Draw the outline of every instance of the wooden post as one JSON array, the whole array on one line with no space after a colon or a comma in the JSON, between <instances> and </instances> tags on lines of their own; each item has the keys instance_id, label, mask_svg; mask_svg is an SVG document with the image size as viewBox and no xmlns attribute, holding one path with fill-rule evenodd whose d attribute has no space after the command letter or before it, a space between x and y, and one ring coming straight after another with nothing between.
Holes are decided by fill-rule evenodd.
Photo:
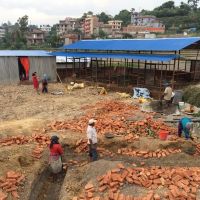
<instances>
[{"instance_id":1,"label":"wooden post","mask_svg":"<svg viewBox=\"0 0 200 200\"><path fill-rule=\"evenodd\" d=\"M173 71L172 82L172 87L174 90L175 77L175 71L176 63L176 59L174 59ZM175 50L175 54L176 56L176 52Z\"/></svg>"},{"instance_id":2,"label":"wooden post","mask_svg":"<svg viewBox=\"0 0 200 200\"><path fill-rule=\"evenodd\" d=\"M127 63L128 59L125 59L124 72L124 88L126 84L125 82L126 80L126 71Z\"/></svg>"},{"instance_id":3,"label":"wooden post","mask_svg":"<svg viewBox=\"0 0 200 200\"><path fill-rule=\"evenodd\" d=\"M162 85L163 71L163 61L161 64L161 68L160 81L160 86L159 91L160 89L159 99L161 99Z\"/></svg>"},{"instance_id":4,"label":"wooden post","mask_svg":"<svg viewBox=\"0 0 200 200\"><path fill-rule=\"evenodd\" d=\"M98 59L96 57L96 84L98 81Z\"/></svg>"}]
</instances>

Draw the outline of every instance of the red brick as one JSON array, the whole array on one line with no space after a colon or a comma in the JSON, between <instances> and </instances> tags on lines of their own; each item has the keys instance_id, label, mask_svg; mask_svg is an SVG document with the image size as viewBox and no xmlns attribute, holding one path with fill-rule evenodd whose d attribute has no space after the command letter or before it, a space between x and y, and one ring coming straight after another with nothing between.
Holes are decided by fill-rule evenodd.
<instances>
[{"instance_id":1,"label":"red brick","mask_svg":"<svg viewBox=\"0 0 200 200\"><path fill-rule=\"evenodd\" d=\"M0 191L0 200L6 200L7 198L7 194Z\"/></svg>"},{"instance_id":2,"label":"red brick","mask_svg":"<svg viewBox=\"0 0 200 200\"><path fill-rule=\"evenodd\" d=\"M118 166L117 167L121 169L125 169L124 165L120 163L116 165Z\"/></svg>"},{"instance_id":3,"label":"red brick","mask_svg":"<svg viewBox=\"0 0 200 200\"><path fill-rule=\"evenodd\" d=\"M91 192L87 192L87 196L88 198L92 198L93 197L93 193Z\"/></svg>"},{"instance_id":4,"label":"red brick","mask_svg":"<svg viewBox=\"0 0 200 200\"><path fill-rule=\"evenodd\" d=\"M99 192L104 192L107 188L107 186L103 186L99 187Z\"/></svg>"},{"instance_id":5,"label":"red brick","mask_svg":"<svg viewBox=\"0 0 200 200\"><path fill-rule=\"evenodd\" d=\"M88 183L87 185L86 183L85 190L88 190L94 188L94 185L92 183Z\"/></svg>"},{"instance_id":6,"label":"red brick","mask_svg":"<svg viewBox=\"0 0 200 200\"><path fill-rule=\"evenodd\" d=\"M159 195L157 194L154 195L154 200L160 200L161 199Z\"/></svg>"},{"instance_id":7,"label":"red brick","mask_svg":"<svg viewBox=\"0 0 200 200\"><path fill-rule=\"evenodd\" d=\"M6 174L7 179L8 178L12 178L17 179L20 175L20 174L13 171L8 171Z\"/></svg>"}]
</instances>

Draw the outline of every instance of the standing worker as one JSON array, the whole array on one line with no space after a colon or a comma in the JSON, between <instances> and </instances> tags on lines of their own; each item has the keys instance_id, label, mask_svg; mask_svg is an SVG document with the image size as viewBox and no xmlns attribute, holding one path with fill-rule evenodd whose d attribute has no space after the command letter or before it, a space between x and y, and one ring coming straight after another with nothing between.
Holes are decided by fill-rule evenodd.
<instances>
[{"instance_id":1,"label":"standing worker","mask_svg":"<svg viewBox=\"0 0 200 200\"><path fill-rule=\"evenodd\" d=\"M48 93L48 82L47 75L45 74L43 75L42 84L42 93Z\"/></svg>"},{"instance_id":2,"label":"standing worker","mask_svg":"<svg viewBox=\"0 0 200 200\"><path fill-rule=\"evenodd\" d=\"M89 153L90 161L96 161L98 157L97 150L97 133L95 127L96 120L92 119L90 119L88 124L87 131L88 144L89 148Z\"/></svg>"},{"instance_id":3,"label":"standing worker","mask_svg":"<svg viewBox=\"0 0 200 200\"><path fill-rule=\"evenodd\" d=\"M32 79L34 88L39 95L39 81L37 76L37 72L34 72L32 75Z\"/></svg>"},{"instance_id":4,"label":"standing worker","mask_svg":"<svg viewBox=\"0 0 200 200\"><path fill-rule=\"evenodd\" d=\"M169 108L169 106L170 106L173 94L173 93L172 89L169 83L166 83L164 84L165 88L164 95L163 93L162 99L164 99L164 100Z\"/></svg>"},{"instance_id":5,"label":"standing worker","mask_svg":"<svg viewBox=\"0 0 200 200\"><path fill-rule=\"evenodd\" d=\"M184 132L186 140L190 139L194 140L193 139L191 135L191 131L193 127L193 123L191 119L187 117L184 117L179 120L178 129L178 136L181 137L182 133L183 132Z\"/></svg>"},{"instance_id":6,"label":"standing worker","mask_svg":"<svg viewBox=\"0 0 200 200\"><path fill-rule=\"evenodd\" d=\"M59 137L56 136L56 135L51 137L50 150L50 157L49 161L50 165L53 175L53 176L54 181L57 177L57 174L61 172L62 170L62 160L63 150L59 142Z\"/></svg>"}]
</instances>

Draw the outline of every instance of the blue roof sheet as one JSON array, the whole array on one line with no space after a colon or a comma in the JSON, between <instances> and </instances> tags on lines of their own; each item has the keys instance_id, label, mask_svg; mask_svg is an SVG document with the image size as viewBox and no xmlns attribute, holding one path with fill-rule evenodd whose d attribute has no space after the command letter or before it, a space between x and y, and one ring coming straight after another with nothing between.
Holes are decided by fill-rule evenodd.
<instances>
[{"instance_id":1,"label":"blue roof sheet","mask_svg":"<svg viewBox=\"0 0 200 200\"><path fill-rule=\"evenodd\" d=\"M187 38L167 38L147 39L120 39L90 40L83 40L63 47L64 49L68 49L91 50L106 50L137 51L178 51L187 47L199 41L200 41L200 37L189 37Z\"/></svg>"},{"instance_id":2,"label":"blue roof sheet","mask_svg":"<svg viewBox=\"0 0 200 200\"><path fill-rule=\"evenodd\" d=\"M22 56L35 57L33 56L40 57L52 56L48 53L50 52L39 50L0 50L0 57L5 56L3 57L8 56L8 57L15 56Z\"/></svg>"},{"instance_id":3,"label":"blue roof sheet","mask_svg":"<svg viewBox=\"0 0 200 200\"><path fill-rule=\"evenodd\" d=\"M147 54L116 54L108 53L97 53L79 52L54 52L50 54L56 56L61 56L79 58L104 58L121 59L131 59L135 60L152 61L167 62L171 60L175 59L179 57L179 55L165 55Z\"/></svg>"}]
</instances>

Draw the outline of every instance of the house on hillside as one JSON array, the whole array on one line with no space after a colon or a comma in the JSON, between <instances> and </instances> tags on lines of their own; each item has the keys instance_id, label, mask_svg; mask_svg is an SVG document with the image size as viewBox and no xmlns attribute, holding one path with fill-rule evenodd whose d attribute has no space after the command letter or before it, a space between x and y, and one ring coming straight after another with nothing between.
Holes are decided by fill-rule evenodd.
<instances>
[{"instance_id":1,"label":"house on hillside","mask_svg":"<svg viewBox=\"0 0 200 200\"><path fill-rule=\"evenodd\" d=\"M45 32L39 29L34 29L32 30L28 33L26 39L27 37L27 44L30 45L36 45L43 44L44 42L45 36Z\"/></svg>"},{"instance_id":2,"label":"house on hillside","mask_svg":"<svg viewBox=\"0 0 200 200\"><path fill-rule=\"evenodd\" d=\"M165 31L165 25L158 19L154 16L148 15L143 15L140 13L135 11L135 9L132 9L131 12L131 24L130 24L126 27L124 27L123 32L126 33L132 34L133 33L143 32L158 33L164 33Z\"/></svg>"}]
</instances>

